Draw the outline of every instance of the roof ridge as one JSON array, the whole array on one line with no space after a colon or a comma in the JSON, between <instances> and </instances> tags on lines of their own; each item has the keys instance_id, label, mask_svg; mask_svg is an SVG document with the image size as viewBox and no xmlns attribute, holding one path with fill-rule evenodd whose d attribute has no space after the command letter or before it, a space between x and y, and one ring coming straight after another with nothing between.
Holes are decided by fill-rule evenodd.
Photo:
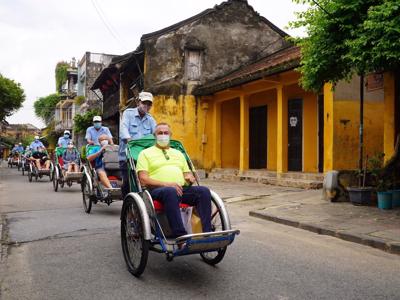
<instances>
[{"instance_id":1,"label":"roof ridge","mask_svg":"<svg viewBox=\"0 0 400 300\"><path fill-rule=\"evenodd\" d=\"M206 15L213 13L227 5L229 5L235 2L240 2L244 3L252 10L254 14L264 22L270 26L272 30L273 30L283 37L289 36L288 34L264 17L258 12L249 4L247 0L228 0L216 5L212 8L209 8L193 16L178 22L162 29L142 35L141 42L150 38L164 34L181 27L186 24L190 23L197 20Z\"/></svg>"}]
</instances>

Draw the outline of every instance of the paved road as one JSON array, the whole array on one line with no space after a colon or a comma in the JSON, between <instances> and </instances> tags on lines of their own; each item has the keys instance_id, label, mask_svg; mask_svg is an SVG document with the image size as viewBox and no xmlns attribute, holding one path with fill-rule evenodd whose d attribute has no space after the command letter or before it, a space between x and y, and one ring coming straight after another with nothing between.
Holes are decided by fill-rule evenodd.
<instances>
[{"instance_id":1,"label":"paved road","mask_svg":"<svg viewBox=\"0 0 400 300\"><path fill-rule=\"evenodd\" d=\"M146 270L140 279L136 279L127 272L121 252L119 230L119 202L109 206L95 206L91 215L85 214L81 206L81 195L78 185L55 193L47 180L31 183L16 170L0 168L0 212L7 225L3 230L12 244L2 255L0 270L1 299L220 299L400 299L400 260L398 256L360 245L249 217L248 211L262 207L264 200L232 201L228 206L234 227L241 229L241 234L229 249L222 263L215 267L208 266L196 255L176 259L168 263L162 255L151 252ZM264 186L232 184L210 183L225 197L245 195L268 195L276 193L298 193L298 190Z\"/></svg>"}]
</instances>

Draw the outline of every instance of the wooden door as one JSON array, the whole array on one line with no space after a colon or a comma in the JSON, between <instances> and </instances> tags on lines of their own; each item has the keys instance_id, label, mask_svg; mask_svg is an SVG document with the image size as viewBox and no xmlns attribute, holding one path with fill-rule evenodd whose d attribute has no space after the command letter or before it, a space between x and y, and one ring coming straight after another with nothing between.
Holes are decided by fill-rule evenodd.
<instances>
[{"instance_id":1,"label":"wooden door","mask_svg":"<svg viewBox=\"0 0 400 300\"><path fill-rule=\"evenodd\" d=\"M303 132L302 120L303 110L303 99L293 99L288 101L288 171L302 171L302 167L303 145L302 146Z\"/></svg>"},{"instance_id":2,"label":"wooden door","mask_svg":"<svg viewBox=\"0 0 400 300\"><path fill-rule=\"evenodd\" d=\"M249 169L262 169L267 167L267 106L251 107L250 109L249 116Z\"/></svg>"}]
</instances>

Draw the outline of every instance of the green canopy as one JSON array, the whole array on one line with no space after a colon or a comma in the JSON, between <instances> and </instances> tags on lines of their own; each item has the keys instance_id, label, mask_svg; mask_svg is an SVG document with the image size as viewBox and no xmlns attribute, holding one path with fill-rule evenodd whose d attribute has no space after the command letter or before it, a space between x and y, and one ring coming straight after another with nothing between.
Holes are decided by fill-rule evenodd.
<instances>
[{"instance_id":1,"label":"green canopy","mask_svg":"<svg viewBox=\"0 0 400 300\"><path fill-rule=\"evenodd\" d=\"M56 147L55 152L56 157L62 156L65 151L66 151L66 148L64 147Z\"/></svg>"}]
</instances>

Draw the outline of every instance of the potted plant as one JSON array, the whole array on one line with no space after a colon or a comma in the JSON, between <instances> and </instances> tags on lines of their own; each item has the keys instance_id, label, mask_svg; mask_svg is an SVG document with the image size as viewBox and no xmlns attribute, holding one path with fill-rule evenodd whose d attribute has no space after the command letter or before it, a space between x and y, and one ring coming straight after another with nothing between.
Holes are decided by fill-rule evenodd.
<instances>
[{"instance_id":1,"label":"potted plant","mask_svg":"<svg viewBox=\"0 0 400 300\"><path fill-rule=\"evenodd\" d=\"M391 209L392 207L392 191L389 191L390 185L390 184L387 179L381 178L377 180L377 190L378 204L378 208L383 209Z\"/></svg>"},{"instance_id":2,"label":"potted plant","mask_svg":"<svg viewBox=\"0 0 400 300\"><path fill-rule=\"evenodd\" d=\"M349 194L349 198L351 203L354 205L371 205L371 201L373 188L368 186L365 186L367 174L367 167L368 155L366 158L364 170L358 170L356 171L356 175L359 179L359 186L357 187L348 187L347 190Z\"/></svg>"}]
</instances>

